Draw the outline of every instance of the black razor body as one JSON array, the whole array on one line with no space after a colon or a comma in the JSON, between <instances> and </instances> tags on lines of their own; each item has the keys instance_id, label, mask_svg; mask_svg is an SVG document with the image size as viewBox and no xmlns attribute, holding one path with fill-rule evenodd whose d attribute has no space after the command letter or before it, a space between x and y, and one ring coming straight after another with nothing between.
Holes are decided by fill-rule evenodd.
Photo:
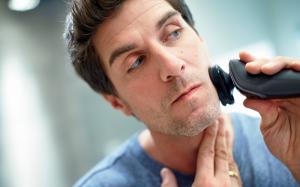
<instances>
[{"instance_id":1,"label":"black razor body","mask_svg":"<svg viewBox=\"0 0 300 187\"><path fill-rule=\"evenodd\" d=\"M229 74L225 72L217 65L214 66L209 69L209 74L212 81L217 90L220 100L223 105L230 104L234 104L234 99L232 93L234 86L244 95L249 98L269 99L290 98L296 97L300 97L300 72L295 71L286 69L281 71L274 75L267 75L262 73L258 74L251 74L245 71L245 64L239 60L231 60L229 63Z\"/></svg>"}]
</instances>

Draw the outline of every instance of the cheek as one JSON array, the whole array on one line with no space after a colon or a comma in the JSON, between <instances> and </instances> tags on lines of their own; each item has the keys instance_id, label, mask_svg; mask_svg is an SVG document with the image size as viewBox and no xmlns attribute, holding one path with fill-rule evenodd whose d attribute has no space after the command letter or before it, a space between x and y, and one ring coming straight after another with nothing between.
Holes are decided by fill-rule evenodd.
<instances>
[{"instance_id":1,"label":"cheek","mask_svg":"<svg viewBox=\"0 0 300 187\"><path fill-rule=\"evenodd\" d=\"M209 62L208 57L208 53L206 49L205 43L199 38L199 36L193 33L188 33L191 35L185 37L182 43L180 53L185 60L193 64L197 63L201 63L202 65L207 64L204 66L208 66Z\"/></svg>"},{"instance_id":2,"label":"cheek","mask_svg":"<svg viewBox=\"0 0 300 187\"><path fill-rule=\"evenodd\" d=\"M159 101L160 97L160 93L162 89L159 85L160 85L154 77L155 76L150 76L150 77L145 73L143 77L144 78L137 78L134 80L132 80L127 83L126 84L124 80L124 83L122 95L123 95L125 100L126 98L131 104L136 106L138 107L142 107L149 108L147 107L153 108Z\"/></svg>"},{"instance_id":3,"label":"cheek","mask_svg":"<svg viewBox=\"0 0 300 187\"><path fill-rule=\"evenodd\" d=\"M192 45L188 48L192 50L187 50L184 52L183 57L184 58L186 63L192 67L197 69L197 71L204 71L208 70L208 69L210 62L209 58L206 52L201 49L202 48L197 45Z\"/></svg>"}]
</instances>

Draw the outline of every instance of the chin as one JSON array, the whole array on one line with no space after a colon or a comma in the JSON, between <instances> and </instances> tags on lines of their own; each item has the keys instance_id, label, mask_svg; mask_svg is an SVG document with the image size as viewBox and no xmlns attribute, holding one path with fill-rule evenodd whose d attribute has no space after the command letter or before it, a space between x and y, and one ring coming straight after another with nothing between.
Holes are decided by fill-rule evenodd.
<instances>
[{"instance_id":1,"label":"chin","mask_svg":"<svg viewBox=\"0 0 300 187\"><path fill-rule=\"evenodd\" d=\"M221 113L219 101L217 101L209 104L205 107L199 109L193 112L189 117L187 121L187 127L189 127L190 131L190 133L189 131L190 136L195 136L202 132L205 129L211 125L215 123L215 122L219 117Z\"/></svg>"},{"instance_id":2,"label":"chin","mask_svg":"<svg viewBox=\"0 0 300 187\"><path fill-rule=\"evenodd\" d=\"M211 102L207 105L204 107L199 107L190 113L187 117L175 120L168 124L169 128L167 133L170 134L174 135L181 136L191 137L199 135L201 132L209 126L215 123L215 122L219 117L221 113L219 101L214 101L210 100Z\"/></svg>"}]
</instances>

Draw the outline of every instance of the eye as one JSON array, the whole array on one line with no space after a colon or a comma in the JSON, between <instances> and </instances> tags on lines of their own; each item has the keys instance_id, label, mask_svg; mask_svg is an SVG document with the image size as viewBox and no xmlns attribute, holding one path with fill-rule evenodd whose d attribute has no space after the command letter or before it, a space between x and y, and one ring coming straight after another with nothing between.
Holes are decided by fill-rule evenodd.
<instances>
[{"instance_id":1,"label":"eye","mask_svg":"<svg viewBox=\"0 0 300 187\"><path fill-rule=\"evenodd\" d=\"M178 30L176 30L170 34L170 38L175 38L175 39L180 37L181 33L179 28Z\"/></svg>"},{"instance_id":2,"label":"eye","mask_svg":"<svg viewBox=\"0 0 300 187\"><path fill-rule=\"evenodd\" d=\"M181 27L180 29L177 29L170 33L165 40L165 42L170 41L174 41L180 38L182 31Z\"/></svg>"},{"instance_id":3,"label":"eye","mask_svg":"<svg viewBox=\"0 0 300 187\"><path fill-rule=\"evenodd\" d=\"M134 62L127 71L129 73L134 70L138 68L139 66L143 64L145 57L143 54L142 56L140 56L137 58L136 59Z\"/></svg>"}]
</instances>

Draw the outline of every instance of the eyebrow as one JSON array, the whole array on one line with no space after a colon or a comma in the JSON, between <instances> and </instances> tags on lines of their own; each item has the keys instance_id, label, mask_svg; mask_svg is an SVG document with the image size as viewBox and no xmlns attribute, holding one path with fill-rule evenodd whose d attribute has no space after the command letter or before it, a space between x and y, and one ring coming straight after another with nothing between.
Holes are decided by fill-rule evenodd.
<instances>
[{"instance_id":1,"label":"eyebrow","mask_svg":"<svg viewBox=\"0 0 300 187\"><path fill-rule=\"evenodd\" d=\"M123 54L135 49L136 47L137 49L137 45L133 43L129 43L131 44L127 44L118 48L113 51L109 59L109 64L111 67L116 58L117 58ZM158 21L156 25L156 29L159 30L170 18L174 16L179 15L179 12L175 11L169 11Z\"/></svg>"},{"instance_id":2,"label":"eyebrow","mask_svg":"<svg viewBox=\"0 0 300 187\"><path fill-rule=\"evenodd\" d=\"M132 43L133 44L128 44L124 46L120 47L115 50L114 51L110 57L109 60L109 65L112 66L112 65L116 58L117 58L121 55L134 49L137 48L137 45L136 45Z\"/></svg>"},{"instance_id":3,"label":"eyebrow","mask_svg":"<svg viewBox=\"0 0 300 187\"><path fill-rule=\"evenodd\" d=\"M174 11L170 11L165 14L159 21L156 26L157 29L159 30L171 17L179 15L179 12L172 10Z\"/></svg>"}]
</instances>

